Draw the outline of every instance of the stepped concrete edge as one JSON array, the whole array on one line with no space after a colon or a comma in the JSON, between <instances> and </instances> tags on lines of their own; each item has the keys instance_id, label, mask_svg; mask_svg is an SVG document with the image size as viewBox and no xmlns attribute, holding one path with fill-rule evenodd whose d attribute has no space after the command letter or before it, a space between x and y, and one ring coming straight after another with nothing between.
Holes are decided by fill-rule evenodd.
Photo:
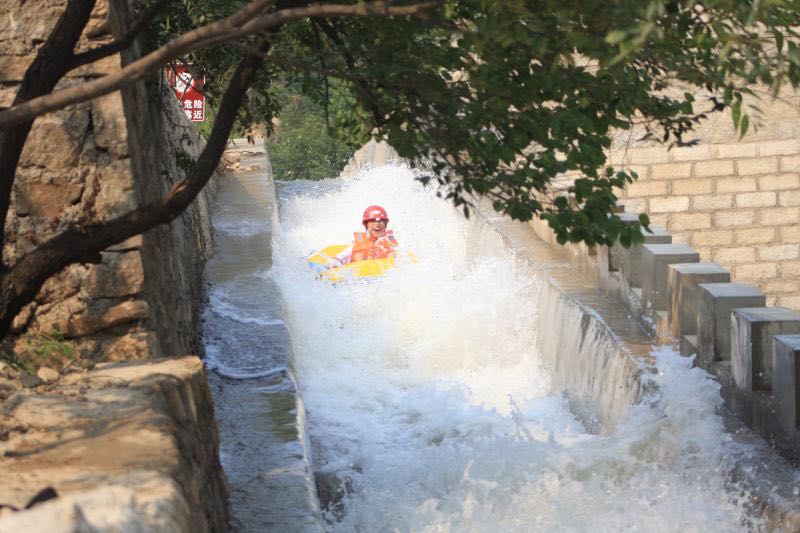
<instances>
[{"instance_id":1,"label":"stepped concrete edge","mask_svg":"<svg viewBox=\"0 0 800 533\"><path fill-rule=\"evenodd\" d=\"M570 269L548 267L549 285L560 291L562 299L573 300L587 315L600 317L610 338L624 346L633 347L620 353L625 358L632 356L637 359L639 374L631 370L626 379L618 382L620 387L634 386L641 392L641 383L635 384L642 372L653 371L647 352L659 344L670 344L686 356L696 356L696 336L693 343L687 334L677 340L670 332L681 331L683 309L671 314L657 307L655 295L648 298L642 289L631 286L631 277L640 276L640 287L648 285L647 276L661 276L667 280L666 293L657 301L668 302L676 300L675 292L685 292L685 285L675 284L675 269L688 271L685 260L691 249L682 244L678 253L668 245L638 245L629 249L615 249L624 256L612 258L612 247L589 248L582 244L568 244L550 252L559 256L595 288L585 292L576 291L560 282L559 277L570 277ZM800 498L796 493L800 472L773 448L775 434L773 402L762 390L743 394L734 382L729 360L703 367L721 384L721 394L728 407L719 412L732 439L747 444L748 451L737 452L731 459L734 463L733 479L749 491L754 506L760 510L768 523L769 530L800 530ZM488 220L495 225L515 225L517 233L527 235L531 242L539 241L539 247L551 247L555 241L554 234L545 222L537 220L528 224L516 223L495 215ZM770 325L772 333L793 333L795 314L791 310L776 308L758 308L751 311L759 315L779 315ZM675 256L672 263L661 269L646 270L648 250ZM751 297L755 288L734 283L708 283L708 287L727 287L718 291L740 293ZM723 269L702 264L694 254L695 271L701 275L719 276ZM601 372L604 380L609 378L604 367L587 365L578 367L588 373L583 379L591 382ZM641 266L638 272L629 272L612 266L624 264L630 256L640 256ZM627 317L620 320L607 320L615 317L606 310L622 306ZM602 409L609 409L610 401L601 397L591 398ZM556 382L563 379L560 375L565 364L552 365ZM739 411L744 406L758 421L744 420ZM705 317L695 309L698 328L704 328ZM595 352L586 355L602 361L608 356ZM704 285L695 283L693 289L702 293ZM664 285L663 280L649 282L650 286ZM666 233L657 228L655 235L660 239ZM700 297L695 294L694 305L701 306ZM703 360L703 356L695 358L695 364ZM639 399L635 394L629 394L629 399ZM540 252L538 257L546 257L548 253ZM513 250L513 241L507 240ZM730 315L732 309L724 308Z\"/></svg>"},{"instance_id":2,"label":"stepped concrete edge","mask_svg":"<svg viewBox=\"0 0 800 533\"><path fill-rule=\"evenodd\" d=\"M320 506L312 467L310 446L307 436L305 410L294 373L291 333L271 340L270 352L281 354L280 367L272 374L264 377L244 379L229 379L214 371L208 373L220 430L221 449L225 456L224 465L230 486L232 523L239 529L246 531L269 531L318 532L323 530ZM256 196L271 220L267 241L271 240L271 231L277 226L278 208L275 187L268 154L260 148L261 140L252 146L244 139L235 139L226 151L225 159L237 171L225 179L238 182L240 187L245 180L264 180L263 187L247 189ZM223 195L227 184L221 182L220 187ZM209 263L225 259L220 256Z\"/></svg>"}]
</instances>

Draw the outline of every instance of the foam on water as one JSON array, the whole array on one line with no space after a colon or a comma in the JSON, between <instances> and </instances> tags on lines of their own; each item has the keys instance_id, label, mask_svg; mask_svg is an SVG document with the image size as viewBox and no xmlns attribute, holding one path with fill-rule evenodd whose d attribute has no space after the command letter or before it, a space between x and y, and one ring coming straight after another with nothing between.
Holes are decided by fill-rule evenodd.
<instances>
[{"instance_id":1,"label":"foam on water","mask_svg":"<svg viewBox=\"0 0 800 533\"><path fill-rule=\"evenodd\" d=\"M206 367L229 379L250 379L270 376L286 369L286 355L284 346L288 343L287 325L281 318L280 302L272 282L262 270L254 273L243 274L230 281L213 284L209 289L209 300L205 310L204 344L206 353L204 360Z\"/></svg>"},{"instance_id":2,"label":"foam on water","mask_svg":"<svg viewBox=\"0 0 800 533\"><path fill-rule=\"evenodd\" d=\"M261 326L279 326L286 327L286 323L282 319L272 318L268 310L258 307L254 309L247 309L241 300L232 302L228 300L230 288L222 286L212 288L209 295L209 301L208 305L212 312L221 317L225 317L241 323L250 324Z\"/></svg>"},{"instance_id":3,"label":"foam on water","mask_svg":"<svg viewBox=\"0 0 800 533\"><path fill-rule=\"evenodd\" d=\"M269 229L269 220L267 217L249 216L244 216L237 205L218 205L215 211L212 220L215 231L238 237L247 237L264 233Z\"/></svg>"},{"instance_id":4,"label":"foam on water","mask_svg":"<svg viewBox=\"0 0 800 533\"><path fill-rule=\"evenodd\" d=\"M550 390L550 380L536 353L536 325L537 304L535 274L518 270L493 233L475 221L469 221L416 182L407 167L376 168L344 182L313 185L309 194L299 182L281 190L281 218L274 242L275 262L270 274L280 286L296 358L295 364L310 426L315 469L323 478L339 480L327 511L328 527L335 531L724 531L758 528L748 517L742 498L729 485L726 451L733 447L716 412L720 399L717 385L702 371L669 349L655 352L657 367L650 393L611 435L590 435L569 411L564 397ZM333 285L316 280L304 264L309 252L324 245L349 242L365 206L375 203L386 206L400 245L416 254L420 260L389 272L377 282Z\"/></svg>"}]
</instances>

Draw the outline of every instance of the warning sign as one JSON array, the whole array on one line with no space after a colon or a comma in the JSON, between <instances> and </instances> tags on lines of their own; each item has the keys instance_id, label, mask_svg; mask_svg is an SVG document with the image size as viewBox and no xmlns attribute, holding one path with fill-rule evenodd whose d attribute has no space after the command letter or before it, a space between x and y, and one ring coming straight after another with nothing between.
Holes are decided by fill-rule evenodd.
<instances>
[{"instance_id":1,"label":"warning sign","mask_svg":"<svg viewBox=\"0 0 800 533\"><path fill-rule=\"evenodd\" d=\"M187 66L178 66L174 70L170 70L168 76L172 87L188 119L194 122L203 122L205 119L205 98L201 91L205 83L205 78L197 79Z\"/></svg>"}]
</instances>

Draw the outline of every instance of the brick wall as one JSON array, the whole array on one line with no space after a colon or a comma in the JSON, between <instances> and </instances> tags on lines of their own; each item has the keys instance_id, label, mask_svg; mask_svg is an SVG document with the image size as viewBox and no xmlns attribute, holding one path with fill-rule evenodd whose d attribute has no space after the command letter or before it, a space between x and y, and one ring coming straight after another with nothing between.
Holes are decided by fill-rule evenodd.
<instances>
[{"instance_id":1,"label":"brick wall","mask_svg":"<svg viewBox=\"0 0 800 533\"><path fill-rule=\"evenodd\" d=\"M669 150L662 145L631 142L627 139L617 141L610 155L610 163L638 172L639 180L620 193L627 212L647 212L653 223L673 233L675 242L686 242L698 250L702 260L711 260L731 270L734 280L755 284L766 292L768 305L778 305L800 310L800 135L800 117L796 95L760 102L763 113L760 128L739 141L729 115L713 116L697 133L698 145Z\"/></svg>"}]
</instances>

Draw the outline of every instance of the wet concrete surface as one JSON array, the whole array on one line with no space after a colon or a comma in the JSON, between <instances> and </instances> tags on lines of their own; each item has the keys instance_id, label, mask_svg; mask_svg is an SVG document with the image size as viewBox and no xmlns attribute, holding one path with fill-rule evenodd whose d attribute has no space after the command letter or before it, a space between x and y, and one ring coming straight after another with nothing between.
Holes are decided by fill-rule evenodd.
<instances>
[{"instance_id":1,"label":"wet concrete surface","mask_svg":"<svg viewBox=\"0 0 800 533\"><path fill-rule=\"evenodd\" d=\"M321 532L321 519L303 431L303 408L289 366L291 355L290 337L281 316L280 294L267 275L271 262L271 237L275 205L274 190L263 146L239 142L239 148L228 149L228 154L239 159L243 170L221 178L214 206L215 252L206 269L209 299L205 315L204 336L208 374L220 436L220 454L229 485L232 531Z\"/></svg>"}]
</instances>

